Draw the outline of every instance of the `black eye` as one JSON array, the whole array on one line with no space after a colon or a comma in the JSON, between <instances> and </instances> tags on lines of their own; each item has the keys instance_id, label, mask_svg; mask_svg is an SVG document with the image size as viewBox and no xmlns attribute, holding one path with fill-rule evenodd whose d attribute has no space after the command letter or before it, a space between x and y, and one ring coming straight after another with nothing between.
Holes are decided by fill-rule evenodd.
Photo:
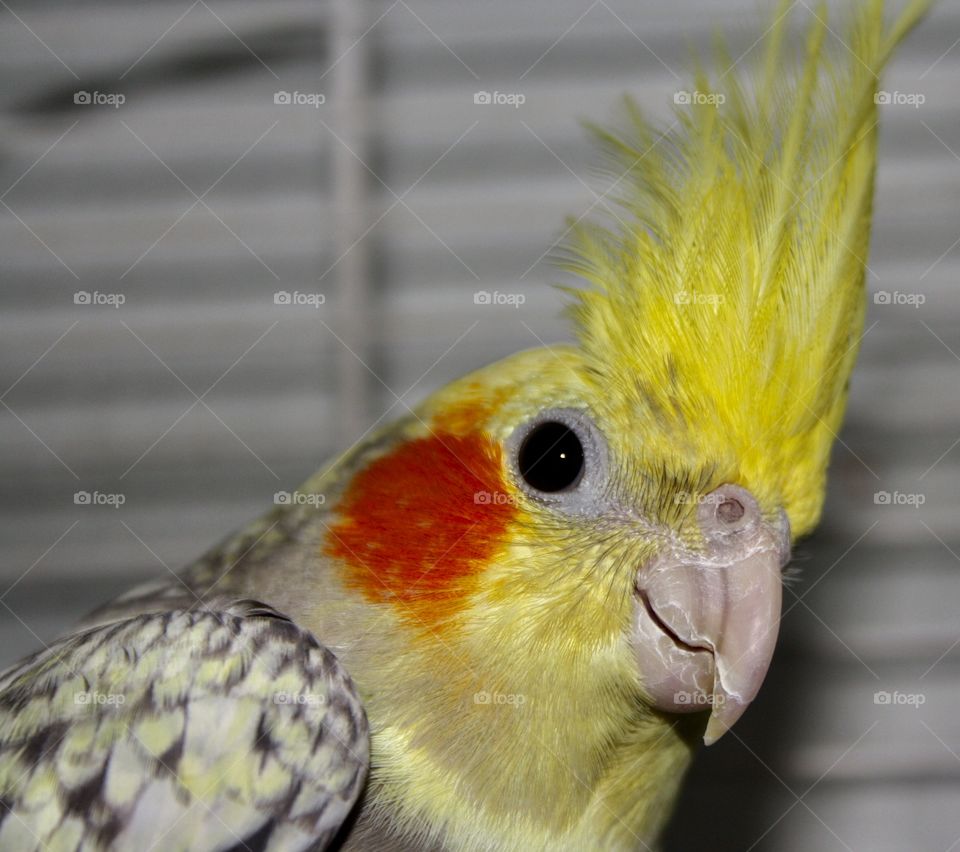
<instances>
[{"instance_id":1,"label":"black eye","mask_svg":"<svg viewBox=\"0 0 960 852\"><path fill-rule=\"evenodd\" d=\"M584 468L584 448L577 434L565 424L557 421L546 421L535 426L525 438L519 450L517 466L525 481L533 488L545 493L554 493L570 488L579 482Z\"/></svg>"},{"instance_id":2,"label":"black eye","mask_svg":"<svg viewBox=\"0 0 960 852\"><path fill-rule=\"evenodd\" d=\"M516 485L524 495L536 504L570 516L600 516L610 508L609 454L606 440L586 409L571 407L552 407L542 410L529 420L517 424L505 442L506 458Z\"/></svg>"}]
</instances>

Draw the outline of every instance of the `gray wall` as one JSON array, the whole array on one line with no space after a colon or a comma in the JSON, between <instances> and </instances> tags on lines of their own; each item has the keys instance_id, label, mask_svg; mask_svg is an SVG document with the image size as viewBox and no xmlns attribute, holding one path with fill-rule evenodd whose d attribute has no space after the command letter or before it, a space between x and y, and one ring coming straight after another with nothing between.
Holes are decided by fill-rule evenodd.
<instances>
[{"instance_id":1,"label":"gray wall","mask_svg":"<svg viewBox=\"0 0 960 852\"><path fill-rule=\"evenodd\" d=\"M579 217L593 202L590 149L576 119L609 117L624 91L663 118L684 76L688 46L704 47L716 25L728 30L737 53L765 27L767 3L744 0L450 3L439 0L384 2L73 2L9 2L0 11L0 665L38 647L99 601L137 581L180 566L224 534L268 508L275 491L292 487L381 416L391 417L456 375L510 352L567 336L550 283L560 278L545 257L568 213ZM960 544L956 506L960 453L960 108L960 7L943 2L894 61L884 88L925 95L924 105L884 108L871 290L924 295L923 306L871 304L846 427L836 451L825 523L798 551L799 578L787 593L782 644L761 697L732 735L700 757L670 836L669 849L945 850L960 839L960 695ZM477 289L524 293L522 308L480 308L472 300ZM325 295L319 310L274 305L279 290ZM477 90L523 93L522 107L474 105ZM78 490L123 494L123 507L74 505ZM324 93L322 107L274 104L275 91ZM123 307L73 304L76 291L123 295ZM74 104L78 90L125 96L120 107ZM874 704L879 690L922 695L923 706ZM879 491L923 495L923 506L875 504Z\"/></svg>"}]
</instances>

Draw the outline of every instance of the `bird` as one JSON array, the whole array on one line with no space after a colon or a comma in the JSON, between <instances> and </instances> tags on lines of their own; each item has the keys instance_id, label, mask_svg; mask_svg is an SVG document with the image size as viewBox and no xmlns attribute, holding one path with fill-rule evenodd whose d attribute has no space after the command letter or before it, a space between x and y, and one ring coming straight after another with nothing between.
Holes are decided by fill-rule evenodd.
<instances>
[{"instance_id":1,"label":"bird","mask_svg":"<svg viewBox=\"0 0 960 852\"><path fill-rule=\"evenodd\" d=\"M308 479L291 498L203 555L179 574L143 584L107 603L61 638L0 674L0 849L339 850L621 850L657 848L698 746L716 742L749 710L772 661L781 617L783 572L795 541L811 532L821 517L831 450L842 421L862 329L878 132L878 77L894 50L931 4L914 0L889 22L881 0L864 0L829 22L825 8L812 9L800 39L791 36L789 6L782 3L751 71L719 42L712 72L698 65L668 124L653 122L629 99L612 127L591 126L610 185L606 213L570 225L557 261L576 283L561 285L575 340L517 353L442 387L406 415L363 438Z\"/></svg>"}]
</instances>

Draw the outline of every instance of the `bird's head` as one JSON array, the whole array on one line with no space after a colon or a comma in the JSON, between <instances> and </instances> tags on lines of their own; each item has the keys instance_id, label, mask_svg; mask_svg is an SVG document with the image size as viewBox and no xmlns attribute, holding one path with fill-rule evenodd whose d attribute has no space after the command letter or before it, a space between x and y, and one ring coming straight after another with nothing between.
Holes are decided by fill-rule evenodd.
<instances>
[{"instance_id":1,"label":"bird's head","mask_svg":"<svg viewBox=\"0 0 960 852\"><path fill-rule=\"evenodd\" d=\"M602 683L665 713L711 712L707 738L712 742L737 719L758 691L774 650L780 614L781 570L790 554L790 527L809 528L823 490L818 479L807 483L815 498L795 505L787 493L804 473L778 453L769 465L750 468L773 443L756 429L737 433L722 409L731 399L701 396L691 408L682 388L682 374L661 373L652 352L618 377L608 350L606 370L574 346L525 351L458 381L430 399L408 422L405 437L370 459L345 490L339 522L331 529L330 548L348 567L347 583L376 603L393 608L410 630L462 668L463 697L495 703L543 701L551 690L558 710L567 702L563 684Z\"/></svg>"}]
</instances>

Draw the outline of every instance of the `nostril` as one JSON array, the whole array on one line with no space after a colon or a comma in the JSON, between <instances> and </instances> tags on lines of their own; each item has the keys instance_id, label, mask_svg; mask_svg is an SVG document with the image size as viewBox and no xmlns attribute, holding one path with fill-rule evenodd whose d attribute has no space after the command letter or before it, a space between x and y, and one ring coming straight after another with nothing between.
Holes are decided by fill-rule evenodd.
<instances>
[{"instance_id":1,"label":"nostril","mask_svg":"<svg viewBox=\"0 0 960 852\"><path fill-rule=\"evenodd\" d=\"M704 534L726 536L735 534L739 535L752 529L762 518L759 506L752 494L745 488L731 483L727 483L710 492L703 501L698 512L698 520Z\"/></svg>"},{"instance_id":2,"label":"nostril","mask_svg":"<svg viewBox=\"0 0 960 852\"><path fill-rule=\"evenodd\" d=\"M728 497L718 504L716 511L717 519L723 523L728 524L734 524L742 519L746 511L744 505L738 500L732 497Z\"/></svg>"}]
</instances>

